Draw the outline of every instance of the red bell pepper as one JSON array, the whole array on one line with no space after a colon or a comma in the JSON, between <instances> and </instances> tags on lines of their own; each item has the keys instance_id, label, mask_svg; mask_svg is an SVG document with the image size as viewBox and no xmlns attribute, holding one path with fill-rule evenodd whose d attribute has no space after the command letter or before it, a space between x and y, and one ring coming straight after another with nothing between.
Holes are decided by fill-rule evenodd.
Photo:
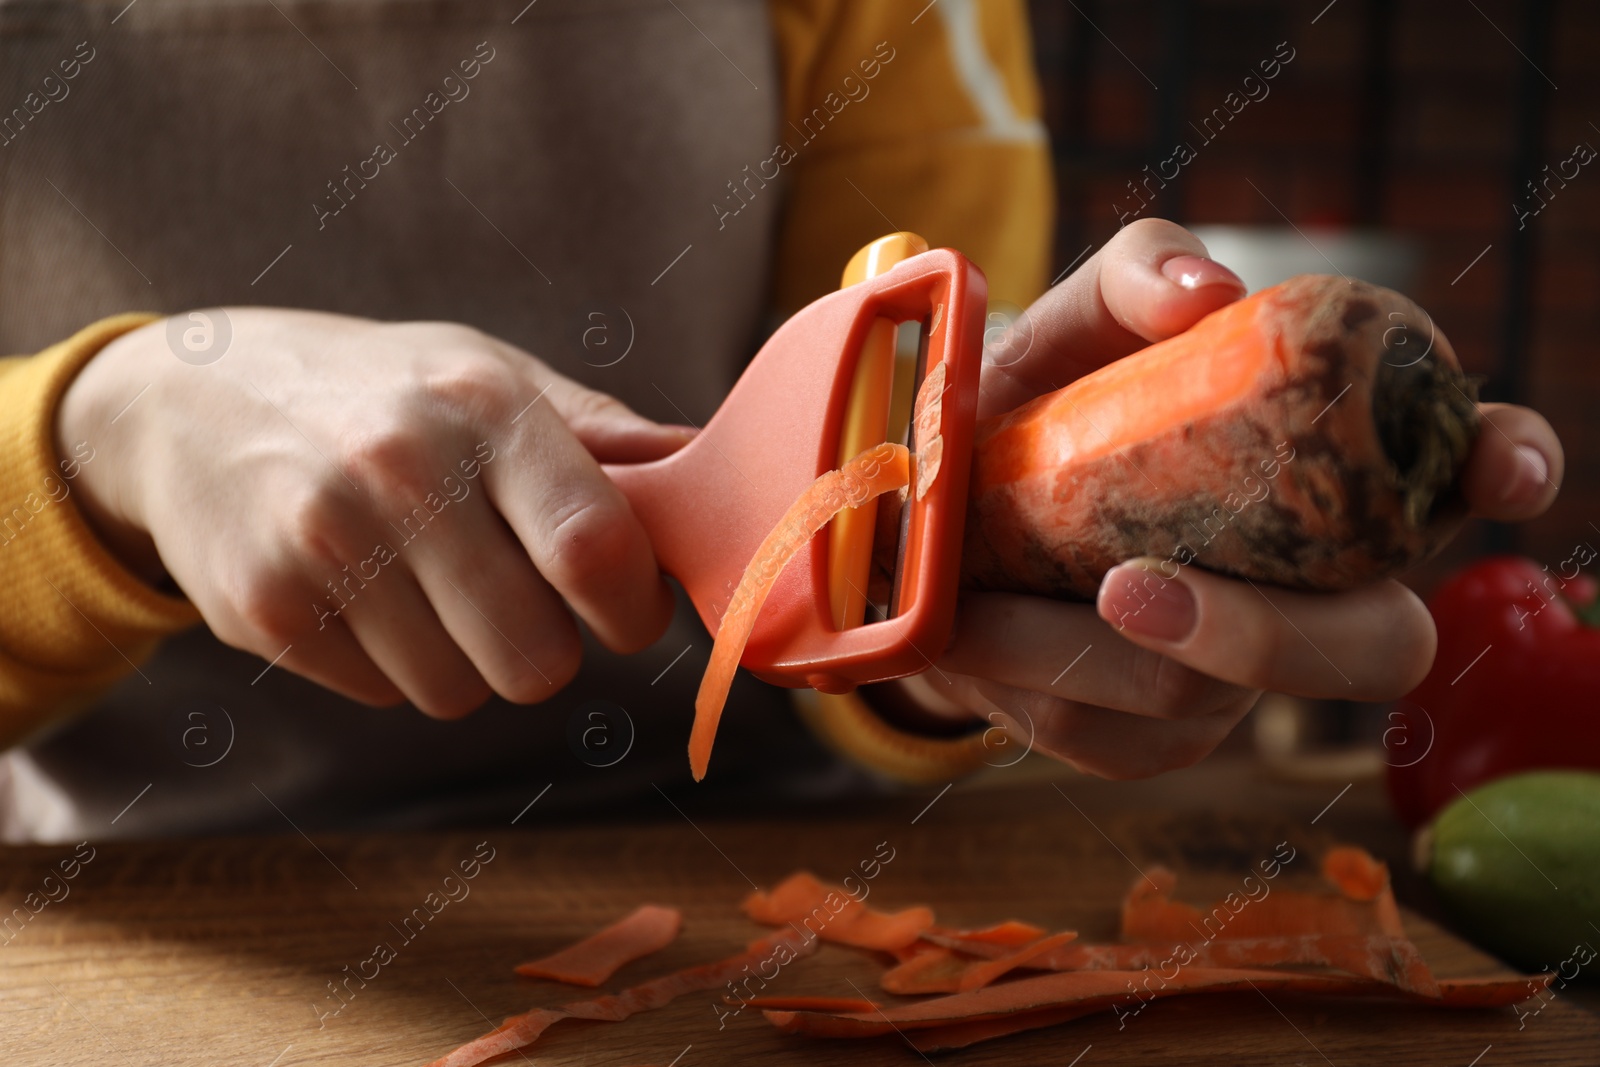
<instances>
[{"instance_id":1,"label":"red bell pepper","mask_svg":"<svg viewBox=\"0 0 1600 1067\"><path fill-rule=\"evenodd\" d=\"M1401 820L1414 827L1476 785L1519 771L1549 768L1600 769L1600 585L1578 569L1597 558L1595 548L1584 542L1554 570L1515 556L1491 557L1466 568L1442 585L1428 603L1438 629L1438 652L1425 680L1390 712L1385 738L1391 799Z\"/></svg>"}]
</instances>

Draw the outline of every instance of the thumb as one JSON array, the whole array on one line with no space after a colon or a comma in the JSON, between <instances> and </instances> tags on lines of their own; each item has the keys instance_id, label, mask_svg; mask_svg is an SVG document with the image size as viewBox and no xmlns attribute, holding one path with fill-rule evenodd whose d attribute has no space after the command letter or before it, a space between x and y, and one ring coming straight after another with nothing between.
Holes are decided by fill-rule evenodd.
<instances>
[{"instance_id":1,"label":"thumb","mask_svg":"<svg viewBox=\"0 0 1600 1067\"><path fill-rule=\"evenodd\" d=\"M695 432L692 428L654 422L638 414L613 396L586 387L552 372L545 397L580 442L599 463L639 463L659 459L671 454L693 439Z\"/></svg>"}]
</instances>

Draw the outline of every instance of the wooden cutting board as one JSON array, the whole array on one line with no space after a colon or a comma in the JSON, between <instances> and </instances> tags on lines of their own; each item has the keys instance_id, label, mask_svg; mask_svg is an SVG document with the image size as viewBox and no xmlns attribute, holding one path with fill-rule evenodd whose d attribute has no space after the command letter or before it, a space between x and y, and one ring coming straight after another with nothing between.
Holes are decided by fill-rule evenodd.
<instances>
[{"instance_id":1,"label":"wooden cutting board","mask_svg":"<svg viewBox=\"0 0 1600 1067\"><path fill-rule=\"evenodd\" d=\"M663 821L630 825L545 825L536 804L520 821L472 833L309 840L300 836L98 846L73 880L48 886L57 897L0 945L0 1062L7 1064L291 1067L295 1065L421 1065L490 1028L508 1014L573 998L565 988L515 977L512 964L552 950L650 900L678 905L686 912L684 936L664 953L621 971L616 985L730 954L760 932L737 911L741 896L802 866L836 880L879 857L869 900L886 908L928 902L946 923L976 925L1011 916L1104 939L1115 930L1117 901L1140 869L1159 863L1179 871L1179 896L1199 903L1218 899L1284 846L1296 852L1275 885L1311 874L1331 819L1313 827L1304 815L1216 815L1200 806L1105 804L1109 786L1070 778L985 792L883 798L866 818L843 813L794 819L737 819L698 809L690 790L658 805ZM1521 1019L1513 1011L1453 1012L1373 1002L1343 1003L1250 995L1158 1001L1129 1019L1093 1018L948 1055L940 1064L1302 1064L1576 1065L1600 1062L1600 1021L1563 994ZM923 1062L903 1041L817 1042L779 1034L751 1011L725 1019L717 996L705 992L622 1024L561 1023L515 1064L549 1065L906 1064ZM854 951L829 946L785 969L769 992L843 995L872 991L880 966ZM18 907L73 848L8 849L0 860L4 907ZM1442 975L1494 974L1502 967L1410 913L1407 926ZM379 943L391 947L388 963L370 963Z\"/></svg>"}]
</instances>

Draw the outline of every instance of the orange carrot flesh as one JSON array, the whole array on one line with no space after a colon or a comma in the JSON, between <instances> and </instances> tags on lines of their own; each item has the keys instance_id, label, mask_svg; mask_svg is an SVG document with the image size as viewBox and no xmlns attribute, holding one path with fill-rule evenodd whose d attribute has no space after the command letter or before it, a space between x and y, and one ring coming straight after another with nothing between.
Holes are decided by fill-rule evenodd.
<instances>
[{"instance_id":1,"label":"orange carrot flesh","mask_svg":"<svg viewBox=\"0 0 1600 1067\"><path fill-rule=\"evenodd\" d=\"M1390 938L1383 934L1367 938L1346 938L1326 935L1308 934L1304 935L1246 939L1219 939L1207 942L1193 939L1177 944L1154 942L1143 943L1071 944L1033 958L1022 965L1022 969L1053 970L1131 970L1169 966L1179 959L1187 959L1189 964L1212 967L1327 967L1339 969L1334 959L1348 960L1361 951L1375 956L1391 949ZM1375 966L1367 966L1351 972L1377 978L1382 972Z\"/></svg>"},{"instance_id":2,"label":"orange carrot flesh","mask_svg":"<svg viewBox=\"0 0 1600 1067\"><path fill-rule=\"evenodd\" d=\"M759 613L786 564L839 513L860 506L887 492L908 486L910 479L910 455L905 447L887 442L864 451L838 470L823 474L794 502L751 559L720 622L709 662L696 699L696 710L689 743L690 766L695 780L703 780L708 766L716 731L741 659L756 625Z\"/></svg>"},{"instance_id":3,"label":"orange carrot flesh","mask_svg":"<svg viewBox=\"0 0 1600 1067\"><path fill-rule=\"evenodd\" d=\"M776 962L780 966L815 950L815 944L788 931L755 942L744 952L717 962L674 972L615 994L569 1003L555 1008L537 1009L508 1018L499 1027L436 1061L429 1067L476 1067L490 1059L530 1046L553 1024L568 1018L620 1022L639 1012L656 1009L684 994L716 988L745 975L747 970Z\"/></svg>"},{"instance_id":4,"label":"orange carrot flesh","mask_svg":"<svg viewBox=\"0 0 1600 1067\"><path fill-rule=\"evenodd\" d=\"M924 934L924 939L932 943L969 952L981 946L998 946L1003 949L1020 947L1032 943L1046 934L1044 929L1031 924L1014 920L1008 920L990 927L974 930L961 930L938 927L931 929Z\"/></svg>"},{"instance_id":5,"label":"orange carrot flesh","mask_svg":"<svg viewBox=\"0 0 1600 1067\"><path fill-rule=\"evenodd\" d=\"M755 921L771 925L791 925L804 936L856 947L892 952L913 944L934 922L933 911L924 907L909 908L897 913L886 913L867 907L842 887L826 885L807 872L798 872L768 893L758 890L747 897L743 905L745 913Z\"/></svg>"},{"instance_id":6,"label":"orange carrot flesh","mask_svg":"<svg viewBox=\"0 0 1600 1067\"><path fill-rule=\"evenodd\" d=\"M961 977L957 987L957 992L967 992L987 986L1011 971L1074 940L1077 936L1075 932L1065 931L1044 938L997 959L973 962Z\"/></svg>"},{"instance_id":7,"label":"orange carrot flesh","mask_svg":"<svg viewBox=\"0 0 1600 1067\"><path fill-rule=\"evenodd\" d=\"M1332 848L1324 857L1321 870L1325 878L1332 883L1346 896L1353 900L1370 901L1378 897L1389 884L1388 869L1363 849L1347 846Z\"/></svg>"},{"instance_id":8,"label":"orange carrot flesh","mask_svg":"<svg viewBox=\"0 0 1600 1067\"><path fill-rule=\"evenodd\" d=\"M1188 967L1178 970L1171 980L1147 970L1065 972L1020 979L975 990L869 1012L828 1013L824 1012L766 1011L764 1016L781 1030L817 1037L838 1038L864 1037L1029 1016L1044 1011L1088 1012L1110 1010L1121 1004L1132 1006L1154 999L1180 995L1279 990L1310 995L1398 997L1411 1002L1451 1008L1478 1008L1510 1005L1535 996L1537 983L1524 978L1443 982L1436 998L1404 993L1388 983L1358 977L1332 976L1252 969Z\"/></svg>"},{"instance_id":9,"label":"orange carrot flesh","mask_svg":"<svg viewBox=\"0 0 1600 1067\"><path fill-rule=\"evenodd\" d=\"M519 975L548 979L577 986L598 987L623 966L666 947L676 938L681 926L681 914L678 909L645 904L625 918L562 950L543 958L518 965L515 970Z\"/></svg>"},{"instance_id":10,"label":"orange carrot flesh","mask_svg":"<svg viewBox=\"0 0 1600 1067\"><path fill-rule=\"evenodd\" d=\"M885 991L902 995L963 992L989 985L1013 970L1033 963L1072 941L1077 935L1072 932L1064 932L1039 938L1020 948L1012 948L991 958L966 958L949 949L937 948L905 961L881 975L880 984Z\"/></svg>"},{"instance_id":11,"label":"orange carrot flesh","mask_svg":"<svg viewBox=\"0 0 1600 1067\"><path fill-rule=\"evenodd\" d=\"M724 1001L732 1005L767 1010L817 1011L824 1012L869 1012L878 1010L880 1005L874 1001L857 997L796 996L756 996L741 1000L734 997L724 997Z\"/></svg>"},{"instance_id":12,"label":"orange carrot flesh","mask_svg":"<svg viewBox=\"0 0 1600 1067\"><path fill-rule=\"evenodd\" d=\"M1018 1033L1059 1025L1099 1012L1099 1007L1070 1006L1065 1008L1045 1009L976 1022L955 1023L913 1031L905 1038L916 1051L927 1053L954 1050Z\"/></svg>"},{"instance_id":13,"label":"orange carrot flesh","mask_svg":"<svg viewBox=\"0 0 1600 1067\"><path fill-rule=\"evenodd\" d=\"M1097 1004L1080 1004L1057 1008L1040 1009L982 1021L954 1023L912 1031L905 1037L915 1050L925 1053L953 1050L1018 1033L1057 1025L1103 1011L1104 1007ZM1485 1009L1505 1007L1531 998L1550 976L1541 976L1531 988L1528 980L1475 979L1443 982L1438 1005L1458 1009Z\"/></svg>"},{"instance_id":14,"label":"orange carrot flesh","mask_svg":"<svg viewBox=\"0 0 1600 1067\"><path fill-rule=\"evenodd\" d=\"M915 995L958 992L962 976L973 960L947 948L932 946L903 960L880 976L880 987L887 992L898 995Z\"/></svg>"},{"instance_id":15,"label":"orange carrot flesh","mask_svg":"<svg viewBox=\"0 0 1600 1067\"><path fill-rule=\"evenodd\" d=\"M1216 311L1189 329L977 426L962 567L964 585L1092 601L1106 572L1123 560L1148 555L1292 588L1343 590L1398 573L1437 550L1466 518L1451 490L1478 430L1478 417L1456 357L1420 308L1398 293L1337 277L1301 276ZM1387 355L1397 321L1429 334L1429 355L1402 366Z\"/></svg>"},{"instance_id":16,"label":"orange carrot flesh","mask_svg":"<svg viewBox=\"0 0 1600 1067\"><path fill-rule=\"evenodd\" d=\"M870 1013L766 1012L767 1018L782 1030L822 1037L869 1037L901 1030L923 1029L958 1022L977 1022L1040 1010L1078 1006L1106 1009L1125 1000L1132 1004L1157 996L1249 989L1251 981L1266 989L1293 986L1305 990L1339 991L1380 989L1385 987L1366 979L1336 978L1249 969L1185 968L1164 984L1149 971L1094 971L1054 973L1023 978L970 991L896 1006Z\"/></svg>"}]
</instances>

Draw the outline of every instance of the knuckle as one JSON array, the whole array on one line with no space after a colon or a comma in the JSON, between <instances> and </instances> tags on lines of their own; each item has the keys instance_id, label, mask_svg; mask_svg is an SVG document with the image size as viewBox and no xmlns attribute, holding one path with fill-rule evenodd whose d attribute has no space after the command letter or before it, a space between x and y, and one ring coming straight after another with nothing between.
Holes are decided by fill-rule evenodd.
<instances>
[{"instance_id":1,"label":"knuckle","mask_svg":"<svg viewBox=\"0 0 1600 1067\"><path fill-rule=\"evenodd\" d=\"M296 559L318 570L336 570L348 562L344 544L351 527L348 505L343 493L333 486L326 483L310 487L290 502L282 513L286 527L283 537Z\"/></svg>"},{"instance_id":2,"label":"knuckle","mask_svg":"<svg viewBox=\"0 0 1600 1067\"><path fill-rule=\"evenodd\" d=\"M289 583L269 567L257 566L249 569L236 579L231 599L237 626L225 626L217 635L227 643L259 654L276 655L315 621L311 600L300 600L289 592Z\"/></svg>"},{"instance_id":3,"label":"knuckle","mask_svg":"<svg viewBox=\"0 0 1600 1067\"><path fill-rule=\"evenodd\" d=\"M354 484L366 487L378 501L408 505L419 503L432 487L432 472L427 461L427 453L415 424L409 420L397 418L352 433L344 443L337 467Z\"/></svg>"},{"instance_id":4,"label":"knuckle","mask_svg":"<svg viewBox=\"0 0 1600 1067\"><path fill-rule=\"evenodd\" d=\"M620 499L591 496L559 515L550 535L547 558L541 562L546 577L563 593L611 588L620 581L633 578L629 566L637 549L634 518Z\"/></svg>"},{"instance_id":5,"label":"knuckle","mask_svg":"<svg viewBox=\"0 0 1600 1067\"><path fill-rule=\"evenodd\" d=\"M577 388L563 402L564 413L569 422L580 423L599 419L628 410L619 400L609 394L584 388Z\"/></svg>"},{"instance_id":6,"label":"knuckle","mask_svg":"<svg viewBox=\"0 0 1600 1067\"><path fill-rule=\"evenodd\" d=\"M419 386L426 401L451 418L462 420L499 422L511 414L509 406L518 383L517 377L505 361L486 351L463 354L428 372Z\"/></svg>"}]
</instances>

